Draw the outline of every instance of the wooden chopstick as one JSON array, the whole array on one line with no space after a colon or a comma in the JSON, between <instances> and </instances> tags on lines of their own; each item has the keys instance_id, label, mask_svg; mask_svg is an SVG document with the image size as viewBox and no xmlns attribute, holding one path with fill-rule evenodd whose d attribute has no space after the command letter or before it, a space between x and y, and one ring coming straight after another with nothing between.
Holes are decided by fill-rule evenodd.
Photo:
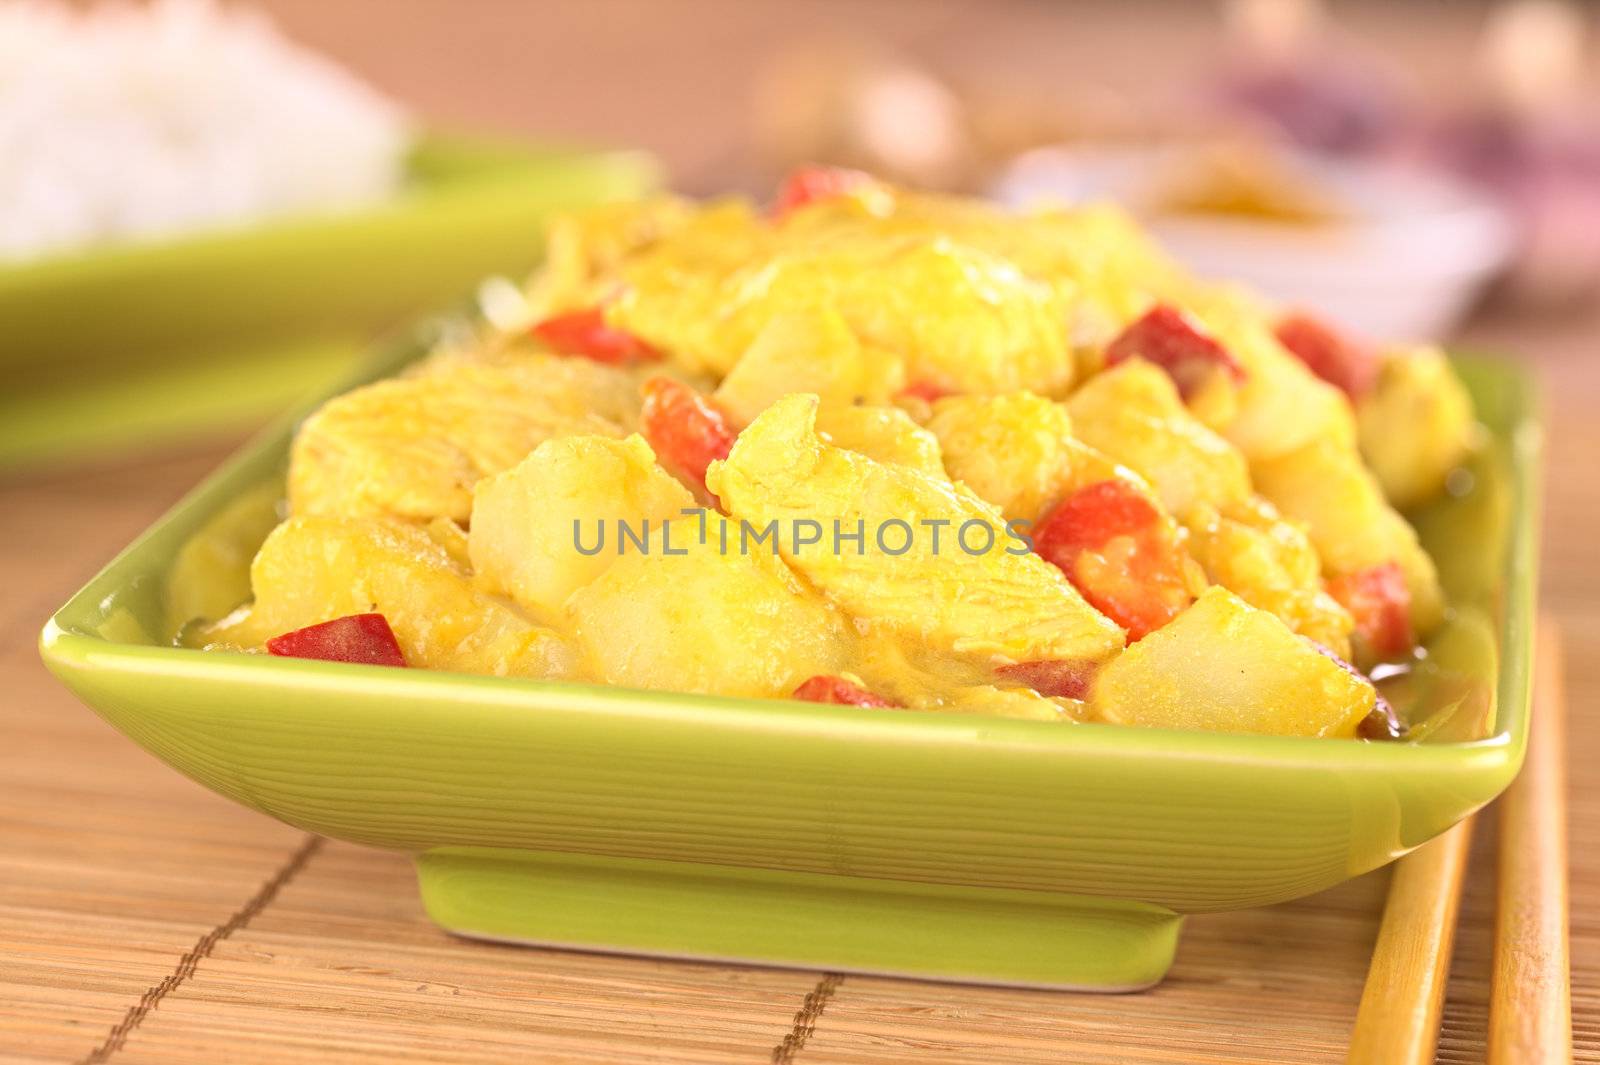
<instances>
[{"instance_id":1,"label":"wooden chopstick","mask_svg":"<svg viewBox=\"0 0 1600 1065\"><path fill-rule=\"evenodd\" d=\"M1500 802L1500 842L1496 934L1487 1053L1488 1065L1568 1065L1571 1061L1571 1034L1565 800L1565 706L1559 631L1552 621L1541 619L1536 650L1534 697L1528 751L1523 769ZM1473 819L1469 819L1397 862L1346 1060L1351 1065L1423 1065L1434 1060L1464 875L1468 862Z\"/></svg>"},{"instance_id":2,"label":"wooden chopstick","mask_svg":"<svg viewBox=\"0 0 1600 1065\"><path fill-rule=\"evenodd\" d=\"M1488 1065L1564 1065L1572 1061L1569 951L1566 789L1565 698L1559 630L1546 619L1539 628L1534 706L1525 766L1500 802L1500 832L1497 909L1488 1035Z\"/></svg>"},{"instance_id":3,"label":"wooden chopstick","mask_svg":"<svg viewBox=\"0 0 1600 1065\"><path fill-rule=\"evenodd\" d=\"M1358 1009L1347 1059L1348 1065L1428 1065L1434 1058L1465 870L1468 863L1473 822L1471 817L1400 860L1395 866L1369 972Z\"/></svg>"}]
</instances>

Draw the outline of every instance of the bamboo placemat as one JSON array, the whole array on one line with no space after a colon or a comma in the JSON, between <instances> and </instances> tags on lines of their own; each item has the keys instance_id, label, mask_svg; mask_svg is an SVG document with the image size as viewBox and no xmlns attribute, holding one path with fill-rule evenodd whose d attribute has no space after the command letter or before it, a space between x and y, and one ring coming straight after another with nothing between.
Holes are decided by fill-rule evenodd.
<instances>
[{"instance_id":1,"label":"bamboo placemat","mask_svg":"<svg viewBox=\"0 0 1600 1065\"><path fill-rule=\"evenodd\" d=\"M1389 878L1376 873L1296 904L1191 920L1170 979L1153 992L1129 996L1072 995L925 984L899 980L646 960L467 943L439 932L422 915L406 858L313 838L231 805L168 771L80 707L39 668L32 645L38 620L89 571L215 461L214 452L0 487L0 580L8 592L0 609L0 843L0 1063L465 1062L901 1063L1170 1062L1335 1062L1344 1060ZM1574 1014L1578 1060L1600 1061L1595 948L1600 936L1585 905L1600 897L1600 787L1580 770L1600 755L1600 723L1577 711L1571 720ZM1482 816L1472 852L1439 1044L1439 1061L1483 1061L1493 945L1495 817ZM1569 619L1572 703L1581 708L1600 690L1600 612Z\"/></svg>"}]
</instances>

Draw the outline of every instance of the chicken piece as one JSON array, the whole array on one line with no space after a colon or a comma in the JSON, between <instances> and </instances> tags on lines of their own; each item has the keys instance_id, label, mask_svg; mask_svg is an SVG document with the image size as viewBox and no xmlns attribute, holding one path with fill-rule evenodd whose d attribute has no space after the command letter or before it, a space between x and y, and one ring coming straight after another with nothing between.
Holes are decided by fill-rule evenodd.
<instances>
[{"instance_id":1,"label":"chicken piece","mask_svg":"<svg viewBox=\"0 0 1600 1065\"><path fill-rule=\"evenodd\" d=\"M745 425L782 396L800 392L818 394L825 408L841 408L860 403L883 405L906 386L903 359L862 345L839 312L824 306L812 312L781 313L770 319L719 385L712 399L740 425Z\"/></svg>"},{"instance_id":2,"label":"chicken piece","mask_svg":"<svg viewBox=\"0 0 1600 1065\"><path fill-rule=\"evenodd\" d=\"M451 518L440 516L432 520L421 528L437 545L441 547L453 562L467 570L472 568L468 535L467 531L459 524Z\"/></svg>"},{"instance_id":3,"label":"chicken piece","mask_svg":"<svg viewBox=\"0 0 1600 1065\"><path fill-rule=\"evenodd\" d=\"M947 473L996 506L1009 518L1035 522L1062 492L1073 475L1072 423L1063 405L1033 393L1020 392L994 396L955 396L936 400L926 427L938 438Z\"/></svg>"},{"instance_id":4,"label":"chicken piece","mask_svg":"<svg viewBox=\"0 0 1600 1065\"><path fill-rule=\"evenodd\" d=\"M1225 511L1250 497L1250 477L1244 458L1234 447L1200 423L1184 406L1169 376L1137 357L1095 376L1068 400L1067 407L1076 434L1084 442L1146 478L1155 489L1165 509L1182 520L1191 508L1203 504Z\"/></svg>"},{"instance_id":5,"label":"chicken piece","mask_svg":"<svg viewBox=\"0 0 1600 1065\"><path fill-rule=\"evenodd\" d=\"M1061 659L1102 660L1123 646L1123 631L1090 607L1057 569L1040 559L1006 529L1000 512L965 488L900 465L885 464L821 441L815 426L818 401L814 396L794 395L777 402L742 432L727 461L712 466L708 483L732 515L757 528L775 527L783 556L812 583L857 619L923 642L930 648L990 663ZM832 539L838 531L863 533L861 546Z\"/></svg>"},{"instance_id":6,"label":"chicken piece","mask_svg":"<svg viewBox=\"0 0 1600 1065\"><path fill-rule=\"evenodd\" d=\"M697 505L687 489L659 465L644 438L634 435L620 441L608 437L577 436L545 441L516 467L480 481L475 488L469 547L473 570L485 589L509 596L529 611L547 614L559 612L573 591L593 581L626 552L640 550L664 522ZM639 540L625 538L621 526L626 525Z\"/></svg>"},{"instance_id":7,"label":"chicken piece","mask_svg":"<svg viewBox=\"0 0 1600 1065\"><path fill-rule=\"evenodd\" d=\"M577 590L567 603L577 640L592 673L607 684L732 696L786 698L810 676L841 673L849 659L852 634L845 618L799 580L778 557L754 547L741 549L739 528L720 515L708 514L705 522L690 516L667 523L656 551L620 558L593 582Z\"/></svg>"},{"instance_id":8,"label":"chicken piece","mask_svg":"<svg viewBox=\"0 0 1600 1065\"><path fill-rule=\"evenodd\" d=\"M657 196L642 200L605 204L553 219L546 242L544 262L531 280L526 293L530 323L587 304L597 280L616 271L629 258L689 223L697 211L690 201L674 196Z\"/></svg>"},{"instance_id":9,"label":"chicken piece","mask_svg":"<svg viewBox=\"0 0 1600 1065\"><path fill-rule=\"evenodd\" d=\"M1387 352L1374 387L1357 406L1360 449L1388 499L1397 508L1411 508L1427 502L1442 492L1447 474L1462 464L1471 449L1475 428L1474 413L1470 397L1443 354L1433 347Z\"/></svg>"},{"instance_id":10,"label":"chicken piece","mask_svg":"<svg viewBox=\"0 0 1600 1065\"><path fill-rule=\"evenodd\" d=\"M615 269L595 278L585 301L606 304L608 322L669 354L684 371L720 377L726 374L755 337L753 331L743 335L735 345L727 344L725 321L728 304L743 279L778 252L773 228L745 202L728 200L704 206L669 234L618 263Z\"/></svg>"},{"instance_id":11,"label":"chicken piece","mask_svg":"<svg viewBox=\"0 0 1600 1065\"><path fill-rule=\"evenodd\" d=\"M1377 703L1373 685L1292 632L1272 614L1254 608L1224 588L1212 587L1175 620L1138 642L1104 668L1096 680L1090 702L1093 715L1108 722L1140 726L1302 736L1351 737Z\"/></svg>"},{"instance_id":12,"label":"chicken piece","mask_svg":"<svg viewBox=\"0 0 1600 1065\"><path fill-rule=\"evenodd\" d=\"M1443 618L1443 598L1434 564L1419 544L1414 530L1388 505L1377 482L1352 449L1325 440L1256 466L1256 482L1260 492L1287 516L1304 524L1321 559L1325 578L1348 576L1393 562L1401 566L1411 601L1411 622L1418 636L1426 636Z\"/></svg>"},{"instance_id":13,"label":"chicken piece","mask_svg":"<svg viewBox=\"0 0 1600 1065\"><path fill-rule=\"evenodd\" d=\"M1301 527L1285 519L1265 500L1254 496L1225 515L1206 505L1189 512L1187 549L1213 583L1223 585L1251 605L1274 614L1293 631L1314 640L1346 659L1350 658L1351 615L1323 589L1320 558Z\"/></svg>"},{"instance_id":14,"label":"chicken piece","mask_svg":"<svg viewBox=\"0 0 1600 1065\"><path fill-rule=\"evenodd\" d=\"M993 685L970 685L949 688L909 705L911 709L941 712L957 712L989 716L1072 724L1080 718L1072 701L1044 696L1030 688Z\"/></svg>"},{"instance_id":15,"label":"chicken piece","mask_svg":"<svg viewBox=\"0 0 1600 1065\"><path fill-rule=\"evenodd\" d=\"M471 511L473 486L483 477L510 468L546 439L578 434L620 437L632 428L637 408L636 387L629 375L588 361L547 356L529 356L483 364L461 359L440 360L419 374L374 383L330 400L301 426L292 447L288 484L291 512L301 515L381 517L425 522L442 515L465 523Z\"/></svg>"},{"instance_id":16,"label":"chicken piece","mask_svg":"<svg viewBox=\"0 0 1600 1065\"><path fill-rule=\"evenodd\" d=\"M992 663L979 663L951 654L938 652L878 628L867 628L857 650L860 674L872 691L906 709L935 712L953 712L1068 723L1083 719L1084 704L1078 700L1045 696L996 670Z\"/></svg>"},{"instance_id":17,"label":"chicken piece","mask_svg":"<svg viewBox=\"0 0 1600 1065\"><path fill-rule=\"evenodd\" d=\"M818 411L817 427L835 446L860 453L880 462L903 465L941 480L946 476L938 439L926 429L920 426L902 408L882 406L823 406Z\"/></svg>"},{"instance_id":18,"label":"chicken piece","mask_svg":"<svg viewBox=\"0 0 1600 1065\"><path fill-rule=\"evenodd\" d=\"M275 636L351 614L380 613L388 620L410 666L499 675L564 678L572 676L576 656L567 641L550 629L538 626L513 607L475 588L469 575L423 528L379 519L296 516L279 525L264 541L250 569L254 603L197 635L208 646L254 650Z\"/></svg>"},{"instance_id":19,"label":"chicken piece","mask_svg":"<svg viewBox=\"0 0 1600 1065\"><path fill-rule=\"evenodd\" d=\"M1089 370L1099 370L1098 352L1122 326L1144 311L1156 296L1186 293L1193 284L1181 268L1155 244L1127 211L1109 203L1008 213L973 199L892 189L869 200L843 196L784 218L782 227L789 244L836 239L864 231L927 238L942 236L1011 261L1029 278L1051 287L1072 306L1072 343L1093 355Z\"/></svg>"},{"instance_id":20,"label":"chicken piece","mask_svg":"<svg viewBox=\"0 0 1600 1065\"><path fill-rule=\"evenodd\" d=\"M726 375L775 316L786 313L819 314L830 309L841 315L862 346L903 358L908 381L950 392L998 392L1023 388L1055 394L1070 386L1074 364L1065 342L1067 305L1053 288L1027 278L1009 261L942 237L859 235L838 241L783 249L728 276L681 271L652 285L634 276L608 314L610 322L688 361L689 367Z\"/></svg>"}]
</instances>

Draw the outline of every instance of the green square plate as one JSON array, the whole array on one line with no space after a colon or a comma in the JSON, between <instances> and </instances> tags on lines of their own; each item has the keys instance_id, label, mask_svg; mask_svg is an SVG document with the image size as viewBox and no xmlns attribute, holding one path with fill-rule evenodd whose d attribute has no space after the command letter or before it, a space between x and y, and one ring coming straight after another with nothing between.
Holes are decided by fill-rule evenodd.
<instances>
[{"instance_id":1,"label":"green square plate","mask_svg":"<svg viewBox=\"0 0 1600 1065\"><path fill-rule=\"evenodd\" d=\"M433 133L420 137L408 158L406 186L390 201L343 213L295 215L244 228L222 229L160 241L124 243L0 267L0 369L8 384L0 403L0 467L66 454L102 452L162 435L188 434L265 418L350 370L373 334L468 293L479 278L498 273L519 276L534 265L542 250L545 224L553 213L603 201L636 197L656 183L656 166L641 153L584 151Z\"/></svg>"},{"instance_id":2,"label":"green square plate","mask_svg":"<svg viewBox=\"0 0 1600 1065\"><path fill-rule=\"evenodd\" d=\"M1460 606L1431 649L1442 680L1423 687L1423 742L1370 743L1125 728L707 697L187 650L168 645L173 619L229 608L244 596L243 566L274 519L292 421L249 446L94 578L46 625L40 646L48 666L88 704L150 752L219 793L308 831L416 854L426 909L443 927L471 936L584 948L1036 986L1131 990L1158 981L1170 964L1183 914L1259 906L1304 896L1381 865L1432 838L1494 797L1518 771L1526 739L1535 566L1537 432L1529 381L1505 362L1460 360L1490 433L1462 495L1418 517ZM370 365L363 377L383 375L418 353L414 344Z\"/></svg>"}]
</instances>

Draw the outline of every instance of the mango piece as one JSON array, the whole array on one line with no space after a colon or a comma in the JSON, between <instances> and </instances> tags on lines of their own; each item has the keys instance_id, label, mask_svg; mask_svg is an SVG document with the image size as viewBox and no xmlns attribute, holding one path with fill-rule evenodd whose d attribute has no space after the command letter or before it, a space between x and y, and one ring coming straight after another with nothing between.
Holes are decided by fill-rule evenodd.
<instances>
[{"instance_id":1,"label":"mango piece","mask_svg":"<svg viewBox=\"0 0 1600 1065\"><path fill-rule=\"evenodd\" d=\"M1091 710L1098 719L1113 723L1151 727L1323 737L1351 737L1377 701L1373 686L1292 632L1271 614L1252 607L1224 588L1211 587L1178 618L1136 643L1103 669L1092 691Z\"/></svg>"},{"instance_id":2,"label":"mango piece","mask_svg":"<svg viewBox=\"0 0 1600 1065\"><path fill-rule=\"evenodd\" d=\"M637 534L659 536L659 525L698 505L685 486L659 466L648 444L637 433L621 441L599 436L572 436L544 442L516 467L477 483L468 546L473 569L485 589L507 595L529 610L547 613L560 611L573 591L595 579L627 551L637 549L634 541L622 537L619 523L625 523Z\"/></svg>"}]
</instances>

